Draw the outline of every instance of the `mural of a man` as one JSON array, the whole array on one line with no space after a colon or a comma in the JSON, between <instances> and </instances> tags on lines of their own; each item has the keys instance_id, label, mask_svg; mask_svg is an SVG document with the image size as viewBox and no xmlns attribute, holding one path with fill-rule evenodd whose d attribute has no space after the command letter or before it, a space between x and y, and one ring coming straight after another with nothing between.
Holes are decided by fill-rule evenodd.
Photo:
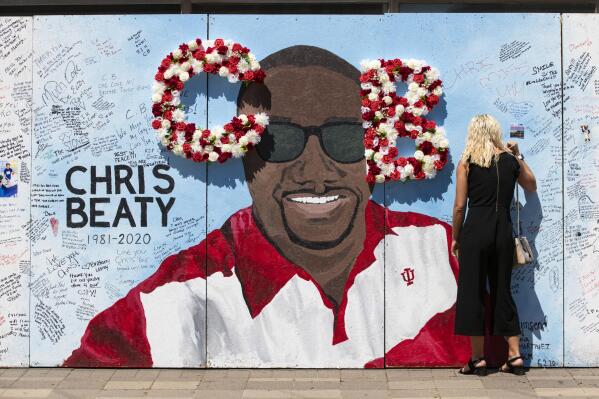
<instances>
[{"instance_id":1,"label":"mural of a man","mask_svg":"<svg viewBox=\"0 0 599 399\"><path fill-rule=\"evenodd\" d=\"M390 211L370 200L372 189L365 180L366 168L361 123L358 72L352 65L326 50L307 46L293 46L274 53L260 63L268 76L263 85L253 84L241 90L238 100L238 113L267 112L272 120L258 148L247 153L242 161L253 204L233 214L220 229L210 232L204 241L164 260L155 274L135 287L123 298L91 320L79 346L66 361L65 366L191 366L204 364L233 367L381 367L385 365L424 366L461 364L469 357L463 338L452 336L457 264L449 251L451 227L427 215Z\"/></svg>"}]
</instances>

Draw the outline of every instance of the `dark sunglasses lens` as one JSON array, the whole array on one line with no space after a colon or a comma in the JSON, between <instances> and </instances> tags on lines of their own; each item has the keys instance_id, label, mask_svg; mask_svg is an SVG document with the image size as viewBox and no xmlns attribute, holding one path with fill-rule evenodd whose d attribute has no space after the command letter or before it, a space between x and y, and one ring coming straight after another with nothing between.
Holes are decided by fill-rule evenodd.
<instances>
[{"instance_id":1,"label":"dark sunglasses lens","mask_svg":"<svg viewBox=\"0 0 599 399\"><path fill-rule=\"evenodd\" d=\"M260 142L257 146L258 153L263 160L271 162L284 162L292 160L296 158L303 152L304 146L304 132L298 127L282 124L273 124L268 126L263 134Z\"/></svg>"},{"instance_id":2,"label":"dark sunglasses lens","mask_svg":"<svg viewBox=\"0 0 599 399\"><path fill-rule=\"evenodd\" d=\"M364 132L363 127L359 124L340 124L325 127L322 132L322 142L325 150L330 157L339 162L344 163L352 163L357 162L363 159L365 150L363 142Z\"/></svg>"}]
</instances>

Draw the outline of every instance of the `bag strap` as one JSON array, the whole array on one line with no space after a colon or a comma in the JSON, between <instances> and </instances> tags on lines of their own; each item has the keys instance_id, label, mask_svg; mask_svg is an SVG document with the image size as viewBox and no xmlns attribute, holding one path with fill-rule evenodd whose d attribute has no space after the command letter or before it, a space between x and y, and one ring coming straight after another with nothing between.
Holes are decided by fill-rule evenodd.
<instances>
[{"instance_id":1,"label":"bag strap","mask_svg":"<svg viewBox=\"0 0 599 399\"><path fill-rule=\"evenodd\" d=\"M515 188L516 203L517 217L517 235L518 237L522 235L521 233L520 220L520 213L519 194L518 184L516 181Z\"/></svg>"}]
</instances>

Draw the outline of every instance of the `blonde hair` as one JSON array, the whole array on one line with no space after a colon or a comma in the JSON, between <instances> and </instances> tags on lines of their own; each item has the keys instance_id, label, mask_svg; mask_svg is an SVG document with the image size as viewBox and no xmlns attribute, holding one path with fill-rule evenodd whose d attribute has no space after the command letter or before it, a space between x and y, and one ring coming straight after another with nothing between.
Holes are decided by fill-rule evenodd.
<instances>
[{"instance_id":1,"label":"blonde hair","mask_svg":"<svg viewBox=\"0 0 599 399\"><path fill-rule=\"evenodd\" d=\"M502 136L501 127L498 121L493 116L486 114L474 116L471 120L468 127L468 133L465 147L461 159L467 165L470 163L483 167L489 167L496 153L496 149L505 150L505 146L502 141Z\"/></svg>"}]
</instances>

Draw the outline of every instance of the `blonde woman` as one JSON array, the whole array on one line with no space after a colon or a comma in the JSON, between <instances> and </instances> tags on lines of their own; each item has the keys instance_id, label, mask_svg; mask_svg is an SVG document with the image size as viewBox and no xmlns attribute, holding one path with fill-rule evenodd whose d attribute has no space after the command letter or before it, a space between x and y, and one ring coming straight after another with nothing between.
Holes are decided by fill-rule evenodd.
<instances>
[{"instance_id":1,"label":"blonde woman","mask_svg":"<svg viewBox=\"0 0 599 399\"><path fill-rule=\"evenodd\" d=\"M536 190L536 179L514 142L503 143L500 125L494 117L484 114L476 116L470 121L465 149L457 167L456 195L453 211L453 230L452 253L458 257L460 266L456 307L455 334L471 336L472 359L459 372L463 374L487 375L487 366L484 357L484 299L486 295L487 279L490 286L491 314L485 316L492 318L492 334L504 336L509 345L508 361L501 367L500 371L523 375L524 365L519 350L519 337L520 333L518 313L510 288L514 246L513 230L510 215L510 206L516 182L526 190L531 192ZM468 215L464 223L464 216L468 200Z\"/></svg>"}]
</instances>

